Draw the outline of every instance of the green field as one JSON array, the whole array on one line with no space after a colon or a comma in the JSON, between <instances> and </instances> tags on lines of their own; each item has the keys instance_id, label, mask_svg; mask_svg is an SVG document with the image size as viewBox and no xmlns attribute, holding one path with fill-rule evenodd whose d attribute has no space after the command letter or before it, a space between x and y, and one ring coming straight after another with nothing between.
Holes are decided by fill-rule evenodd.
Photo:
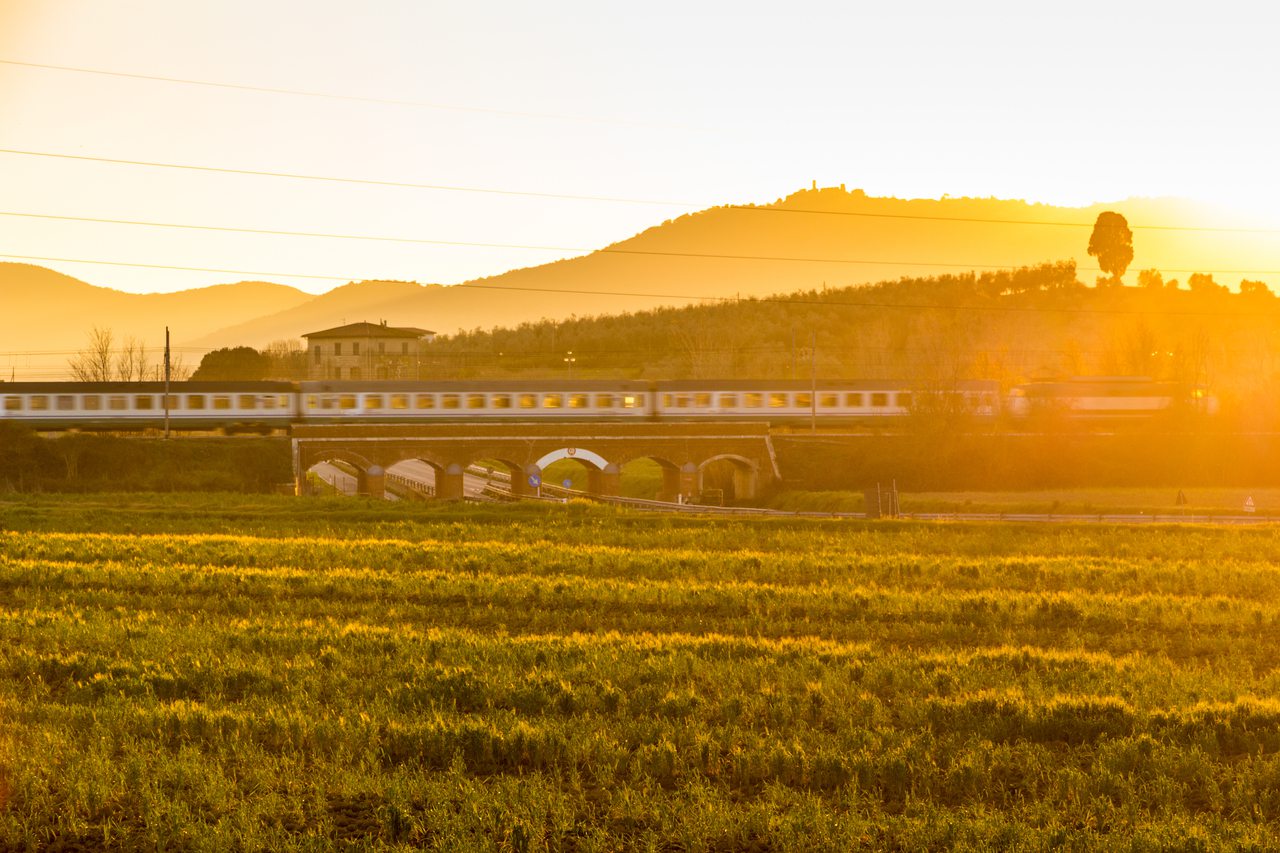
<instances>
[{"instance_id":1,"label":"green field","mask_svg":"<svg viewBox=\"0 0 1280 853\"><path fill-rule=\"evenodd\" d=\"M129 849L746 850L941 849L1272 850L1280 837L1280 528L963 525L835 520L710 519L634 514L580 503L487 508L382 505L358 500L169 495L0 498L0 849Z\"/></svg>"}]
</instances>

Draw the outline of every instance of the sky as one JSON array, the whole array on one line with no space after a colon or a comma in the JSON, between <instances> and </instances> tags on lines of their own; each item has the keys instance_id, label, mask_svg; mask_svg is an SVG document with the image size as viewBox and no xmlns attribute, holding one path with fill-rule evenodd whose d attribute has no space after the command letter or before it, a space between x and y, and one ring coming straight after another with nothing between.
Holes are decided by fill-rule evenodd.
<instances>
[{"instance_id":1,"label":"sky","mask_svg":"<svg viewBox=\"0 0 1280 853\"><path fill-rule=\"evenodd\" d=\"M945 2L912 3L592 2L262 2L174 3L169 0L0 0L0 149L35 153L0 153L0 259L59 258L33 261L103 286L138 292L160 292L247 279L266 279L320 293L348 280L384 278L449 284L583 253L688 212L719 204L770 202L816 182L898 197L991 196L1076 205L1141 196L1176 196L1216 203L1280 223L1273 31L1264 4ZM70 221L32 215L542 247L526 249L255 234ZM411 187L284 178L74 160L52 154L424 185ZM31 66L55 66L248 87L224 88ZM224 272L153 269L129 264L208 268ZM255 89L302 90L328 98Z\"/></svg>"}]
</instances>

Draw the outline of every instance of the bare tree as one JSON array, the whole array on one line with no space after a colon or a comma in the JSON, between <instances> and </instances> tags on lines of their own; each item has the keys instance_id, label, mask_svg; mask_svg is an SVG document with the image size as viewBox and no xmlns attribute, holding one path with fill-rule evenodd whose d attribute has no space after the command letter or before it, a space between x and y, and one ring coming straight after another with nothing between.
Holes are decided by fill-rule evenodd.
<instances>
[{"instance_id":1,"label":"bare tree","mask_svg":"<svg viewBox=\"0 0 1280 853\"><path fill-rule=\"evenodd\" d=\"M103 382L112 380L113 370L113 335L110 329L95 326L89 334L88 346L69 361L69 367L75 379L84 382Z\"/></svg>"},{"instance_id":2,"label":"bare tree","mask_svg":"<svg viewBox=\"0 0 1280 853\"><path fill-rule=\"evenodd\" d=\"M272 342L262 351L270 360L269 370L271 378L286 379L306 379L306 352L301 342L296 339L281 339Z\"/></svg>"},{"instance_id":3,"label":"bare tree","mask_svg":"<svg viewBox=\"0 0 1280 853\"><path fill-rule=\"evenodd\" d=\"M121 381L144 381L147 377L147 354L143 343L130 335L125 342L119 354L116 364L116 376Z\"/></svg>"}]
</instances>

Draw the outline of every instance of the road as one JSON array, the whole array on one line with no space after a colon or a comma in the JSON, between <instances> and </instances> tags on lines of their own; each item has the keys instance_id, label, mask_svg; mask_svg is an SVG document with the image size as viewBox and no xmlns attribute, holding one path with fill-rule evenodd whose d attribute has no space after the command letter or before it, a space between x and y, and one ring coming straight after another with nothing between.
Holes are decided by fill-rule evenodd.
<instances>
[{"instance_id":1,"label":"road","mask_svg":"<svg viewBox=\"0 0 1280 853\"><path fill-rule=\"evenodd\" d=\"M390 467L387 471L388 475L398 475L412 481L434 489L435 481L435 470L428 464L419 460L412 459L402 461ZM471 499L481 499L489 481L487 477L467 471L464 475L464 497Z\"/></svg>"}]
</instances>

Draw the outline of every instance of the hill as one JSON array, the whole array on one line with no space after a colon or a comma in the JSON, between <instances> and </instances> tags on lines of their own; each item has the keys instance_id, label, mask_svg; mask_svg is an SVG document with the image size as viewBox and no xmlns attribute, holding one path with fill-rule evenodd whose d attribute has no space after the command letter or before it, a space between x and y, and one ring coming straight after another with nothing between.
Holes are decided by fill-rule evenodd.
<instances>
[{"instance_id":1,"label":"hill","mask_svg":"<svg viewBox=\"0 0 1280 853\"><path fill-rule=\"evenodd\" d=\"M369 282L337 289L333 304L327 298L198 338L200 346L259 345L345 320L384 320L443 332L516 325L527 321L622 313L719 298L754 297L964 271L1023 267L1057 259L1073 259L1086 282L1097 276L1095 262L1086 252L1091 226L1102 210L1118 210L1135 225L1207 221L1208 211L1180 200L1142 199L1075 209L1000 199L907 200L871 197L858 190L826 188L801 191L768 205L722 206L682 216L585 256L512 271L450 287ZM1136 271L1154 266L1184 280L1191 271L1251 267L1266 253L1271 235L1189 231L1137 230L1129 281L1136 281Z\"/></svg>"},{"instance_id":2,"label":"hill","mask_svg":"<svg viewBox=\"0 0 1280 853\"><path fill-rule=\"evenodd\" d=\"M647 310L727 298L747 298L844 287L880 281L1034 265L1052 259L1072 260L1086 283L1098 275L1085 251L1092 223L1103 209L1118 210L1135 226L1135 256L1127 279L1133 283L1138 269L1157 268L1184 281L1191 271L1235 270L1218 280L1234 286L1245 274L1280 286L1280 277L1241 272L1254 267L1275 268L1266 258L1275 234L1185 230L1143 230L1143 225L1213 221L1217 225L1237 224L1222 214L1177 201L1140 199L1083 208L1069 208L998 199L881 199L841 188L807 189L766 205L729 205L680 216L584 256L516 270L454 286L381 281L351 282L318 297L266 282L244 282L166 294L130 294L96 287L49 270L21 264L0 264L0 351L8 356L4 372L31 378L57 374L94 325L112 328L118 341L133 336L157 347L165 324L174 329L174 344L189 347L193 362L204 349L243 345L262 347L275 340L295 338L308 331L365 319L417 326L448 334L467 329L509 327L545 318L556 321Z\"/></svg>"},{"instance_id":3,"label":"hill","mask_svg":"<svg viewBox=\"0 0 1280 853\"><path fill-rule=\"evenodd\" d=\"M29 356L10 356L13 371L34 370L26 375L34 379L65 366L67 356L84 346L88 332L95 327L109 328L118 342L133 336L150 347L162 347L166 324L179 336L203 334L251 315L278 312L314 298L294 288L266 282L243 282L161 294L134 294L98 287L46 268L26 264L0 263L0 344L0 350L9 353L33 353Z\"/></svg>"}]
</instances>

